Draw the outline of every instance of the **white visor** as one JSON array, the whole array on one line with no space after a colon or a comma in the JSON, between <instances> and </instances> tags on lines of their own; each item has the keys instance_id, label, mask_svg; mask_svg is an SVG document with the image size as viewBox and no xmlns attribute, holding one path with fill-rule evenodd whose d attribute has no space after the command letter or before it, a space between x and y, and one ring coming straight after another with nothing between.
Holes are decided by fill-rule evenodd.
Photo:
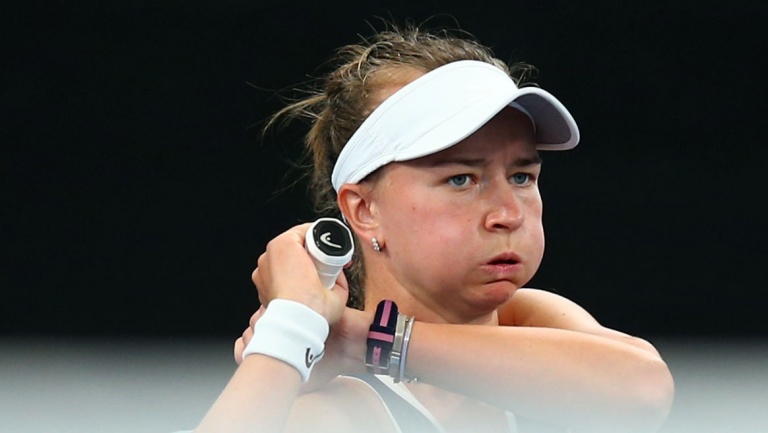
<instances>
[{"instance_id":1,"label":"white visor","mask_svg":"<svg viewBox=\"0 0 768 433\"><path fill-rule=\"evenodd\" d=\"M411 160L445 150L471 135L507 106L515 107L530 117L534 124L537 148L541 150L566 150L575 147L579 140L578 127L569 112L554 96L537 87L518 88L510 77L502 70L485 62L467 60L449 63L425 74L400 89L378 106L366 119L353 135L342 150L332 173L332 185L337 192L343 184L359 182L375 170L391 162Z\"/></svg>"}]
</instances>

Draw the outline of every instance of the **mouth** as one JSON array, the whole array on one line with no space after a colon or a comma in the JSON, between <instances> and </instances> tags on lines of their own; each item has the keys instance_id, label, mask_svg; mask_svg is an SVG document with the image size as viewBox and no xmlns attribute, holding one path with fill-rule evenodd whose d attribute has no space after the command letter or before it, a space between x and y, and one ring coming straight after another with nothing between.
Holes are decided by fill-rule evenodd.
<instances>
[{"instance_id":1,"label":"mouth","mask_svg":"<svg viewBox=\"0 0 768 433\"><path fill-rule=\"evenodd\" d=\"M516 265L521 262L521 258L517 255L513 253L505 253L497 256L490 260L486 265L495 266L501 266Z\"/></svg>"},{"instance_id":2,"label":"mouth","mask_svg":"<svg viewBox=\"0 0 768 433\"><path fill-rule=\"evenodd\" d=\"M505 253L496 256L481 266L482 271L487 275L490 281L503 281L501 280L512 281L518 279L523 269L522 258L514 253Z\"/></svg>"}]
</instances>

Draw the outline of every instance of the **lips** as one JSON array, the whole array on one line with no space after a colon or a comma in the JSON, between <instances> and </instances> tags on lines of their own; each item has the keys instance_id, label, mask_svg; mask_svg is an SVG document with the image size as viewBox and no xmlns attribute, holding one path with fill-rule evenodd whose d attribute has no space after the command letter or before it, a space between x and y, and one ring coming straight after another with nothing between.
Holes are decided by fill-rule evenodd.
<instances>
[{"instance_id":1,"label":"lips","mask_svg":"<svg viewBox=\"0 0 768 433\"><path fill-rule=\"evenodd\" d=\"M492 266L501 265L512 265L521 263L521 258L517 254L509 252L511 253L504 253L494 257L490 261L486 262L486 265L494 265Z\"/></svg>"},{"instance_id":2,"label":"lips","mask_svg":"<svg viewBox=\"0 0 768 433\"><path fill-rule=\"evenodd\" d=\"M522 270L521 257L513 253L504 253L494 257L480 267L486 273L494 280L507 280L512 278Z\"/></svg>"}]
</instances>

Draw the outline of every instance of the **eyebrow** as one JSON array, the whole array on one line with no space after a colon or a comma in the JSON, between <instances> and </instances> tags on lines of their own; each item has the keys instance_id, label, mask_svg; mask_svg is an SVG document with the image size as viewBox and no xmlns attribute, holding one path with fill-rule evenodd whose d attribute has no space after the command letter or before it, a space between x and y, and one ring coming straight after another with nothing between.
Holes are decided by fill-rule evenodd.
<instances>
[{"instance_id":1,"label":"eyebrow","mask_svg":"<svg viewBox=\"0 0 768 433\"><path fill-rule=\"evenodd\" d=\"M439 160L433 163L432 166L436 167L456 164L474 167L483 167L489 165L490 161L486 159L480 158L447 157L447 158ZM511 166L516 167L524 167L534 165L542 164L542 160L538 153L531 157L523 157L515 159Z\"/></svg>"}]
</instances>

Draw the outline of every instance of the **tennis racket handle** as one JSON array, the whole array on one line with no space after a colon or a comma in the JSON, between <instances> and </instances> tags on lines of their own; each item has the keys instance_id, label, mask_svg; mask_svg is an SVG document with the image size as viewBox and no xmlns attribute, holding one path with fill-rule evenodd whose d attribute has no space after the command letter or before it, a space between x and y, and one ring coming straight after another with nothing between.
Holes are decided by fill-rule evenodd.
<instances>
[{"instance_id":1,"label":"tennis racket handle","mask_svg":"<svg viewBox=\"0 0 768 433\"><path fill-rule=\"evenodd\" d=\"M312 258L323 286L329 289L333 288L338 277L344 267L352 258L354 251L354 241L350 230L339 220L332 218L320 218L314 222L306 233L305 242L305 248Z\"/></svg>"}]
</instances>

